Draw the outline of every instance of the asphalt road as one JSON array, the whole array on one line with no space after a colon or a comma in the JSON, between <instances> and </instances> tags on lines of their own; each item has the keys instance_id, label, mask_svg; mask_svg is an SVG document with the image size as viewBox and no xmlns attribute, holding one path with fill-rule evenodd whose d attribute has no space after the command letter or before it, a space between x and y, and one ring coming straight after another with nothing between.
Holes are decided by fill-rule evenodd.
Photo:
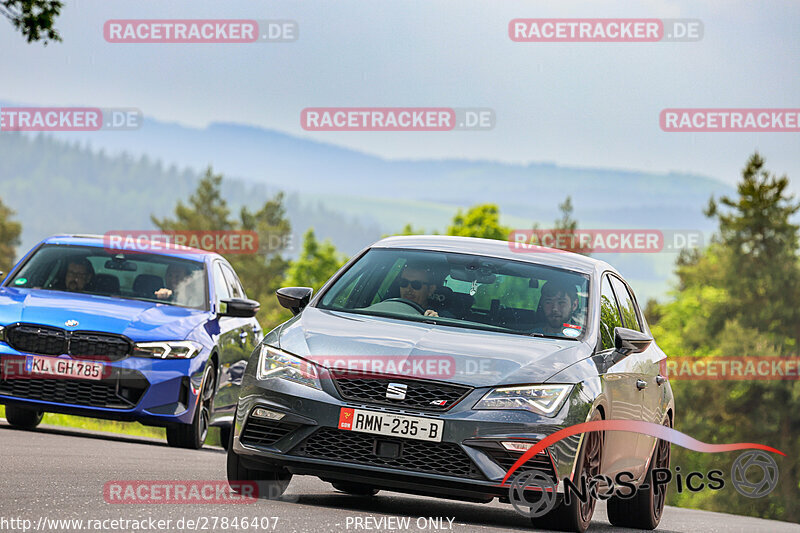
<instances>
[{"instance_id":1,"label":"asphalt road","mask_svg":"<svg viewBox=\"0 0 800 533\"><path fill-rule=\"evenodd\" d=\"M371 498L350 496L335 492L330 485L312 477L294 477L282 501L261 500L248 504L113 504L105 501L104 486L108 481L129 480L225 480L225 452L217 447L194 451L171 449L163 442L150 439L118 436L47 426L31 432L12 429L0 418L0 531L45 531L75 531L76 524L51 522L55 520L82 520L83 531L125 531L148 530L175 531L190 530L255 532L426 531L463 533L501 531L533 531L528 520L514 512L511 506L498 503L472 504L385 492ZM800 532L800 525L717 513L667 507L658 532ZM613 527L607 521L603 503L598 505L590 532L632 531ZM233 528L235 517L258 521L260 528ZM112 524L113 519L137 520L126 524ZM197 521L192 528L186 527L188 519ZM408 528L397 521L408 519Z\"/></svg>"}]
</instances>

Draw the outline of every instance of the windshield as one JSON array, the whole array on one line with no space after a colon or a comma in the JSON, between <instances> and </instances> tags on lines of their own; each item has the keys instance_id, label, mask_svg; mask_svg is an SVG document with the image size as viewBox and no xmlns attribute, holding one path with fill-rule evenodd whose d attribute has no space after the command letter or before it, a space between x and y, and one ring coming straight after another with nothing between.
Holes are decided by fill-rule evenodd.
<instances>
[{"instance_id":1,"label":"windshield","mask_svg":"<svg viewBox=\"0 0 800 533\"><path fill-rule=\"evenodd\" d=\"M479 329L485 329L519 334L551 336L560 338L577 339L583 336L586 326L589 277L577 272L528 263L489 257L443 252L394 249L372 249L351 266L322 296L318 307L327 309Z\"/></svg>"},{"instance_id":2,"label":"windshield","mask_svg":"<svg viewBox=\"0 0 800 533\"><path fill-rule=\"evenodd\" d=\"M206 277L203 263L179 258L145 253L132 253L124 254L95 247L64 245L45 245L36 251L14 277L6 281L6 285L20 288L41 289L99 295L147 301L192 308L205 309L207 305Z\"/></svg>"}]
</instances>

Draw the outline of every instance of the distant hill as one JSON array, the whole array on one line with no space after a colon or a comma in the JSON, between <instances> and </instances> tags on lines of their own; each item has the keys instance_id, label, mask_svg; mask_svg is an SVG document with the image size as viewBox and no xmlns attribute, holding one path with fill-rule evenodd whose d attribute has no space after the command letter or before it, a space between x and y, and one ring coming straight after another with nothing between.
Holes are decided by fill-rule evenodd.
<instances>
[{"instance_id":1,"label":"distant hill","mask_svg":"<svg viewBox=\"0 0 800 533\"><path fill-rule=\"evenodd\" d=\"M160 217L172 214L178 199L185 199L193 192L202 173L163 164L146 156L134 157L126 154L110 156L102 151L96 152L75 142L67 143L45 135L30 136L7 132L0 135L0 198L15 210L23 226L21 253L46 236L65 232L98 233L115 230L155 229L150 220L151 213ZM381 228L376 224L361 223L353 217L332 211L312 200L304 200L295 193L288 194L285 202L288 216L293 226L294 253L299 252L302 236L307 228L314 227L319 238L334 238L337 246L349 253L353 253L381 236ZM254 207L260 206L280 189L235 179L223 179L223 194L234 214L243 205Z\"/></svg>"},{"instance_id":2,"label":"distant hill","mask_svg":"<svg viewBox=\"0 0 800 533\"><path fill-rule=\"evenodd\" d=\"M551 226L558 214L557 205L570 194L581 228L617 228L690 229L710 232L714 227L701 213L711 195L732 194L733 188L708 177L677 173L661 174L623 170L564 167L547 163L521 165L487 161L453 160L389 160L336 146L257 127L217 123L198 129L146 118L141 130L36 135L0 134L0 195L19 213L24 225L24 248L45 235L61 231L104 231L108 229L150 227L149 214L162 216L171 212L178 198L186 198L209 163L226 177L225 195L234 210L240 205L255 206L280 189L288 192L287 205L297 244L306 227L314 227L320 237L328 237L349 255L386 233L397 231L409 222L428 231L443 231L457 209L484 202L499 203L504 223L513 227ZM638 279L646 296L663 296L675 256L667 254L603 256L633 279Z\"/></svg>"}]
</instances>

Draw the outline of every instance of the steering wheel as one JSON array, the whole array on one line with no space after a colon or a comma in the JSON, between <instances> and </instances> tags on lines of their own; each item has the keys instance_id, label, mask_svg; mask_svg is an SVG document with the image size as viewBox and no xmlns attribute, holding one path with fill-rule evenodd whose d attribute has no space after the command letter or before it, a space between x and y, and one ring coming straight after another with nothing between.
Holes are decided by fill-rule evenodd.
<instances>
[{"instance_id":1,"label":"steering wheel","mask_svg":"<svg viewBox=\"0 0 800 533\"><path fill-rule=\"evenodd\" d=\"M411 307L417 311L421 314L424 314L425 310L417 303L413 301L403 298L398 297L394 298L390 298L383 301L387 302L392 301L403 303Z\"/></svg>"}]
</instances>

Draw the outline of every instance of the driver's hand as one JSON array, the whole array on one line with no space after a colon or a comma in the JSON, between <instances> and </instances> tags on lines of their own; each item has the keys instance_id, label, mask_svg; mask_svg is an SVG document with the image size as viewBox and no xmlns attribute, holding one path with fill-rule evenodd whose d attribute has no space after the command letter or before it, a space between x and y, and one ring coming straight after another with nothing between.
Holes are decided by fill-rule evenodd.
<instances>
[{"instance_id":1,"label":"driver's hand","mask_svg":"<svg viewBox=\"0 0 800 533\"><path fill-rule=\"evenodd\" d=\"M438 313L436 311L432 310L429 309L424 312L424 316L428 316L439 317Z\"/></svg>"},{"instance_id":2,"label":"driver's hand","mask_svg":"<svg viewBox=\"0 0 800 533\"><path fill-rule=\"evenodd\" d=\"M159 299L168 299L172 294L172 290L171 290L167 288L161 288L154 292L154 295Z\"/></svg>"}]
</instances>

